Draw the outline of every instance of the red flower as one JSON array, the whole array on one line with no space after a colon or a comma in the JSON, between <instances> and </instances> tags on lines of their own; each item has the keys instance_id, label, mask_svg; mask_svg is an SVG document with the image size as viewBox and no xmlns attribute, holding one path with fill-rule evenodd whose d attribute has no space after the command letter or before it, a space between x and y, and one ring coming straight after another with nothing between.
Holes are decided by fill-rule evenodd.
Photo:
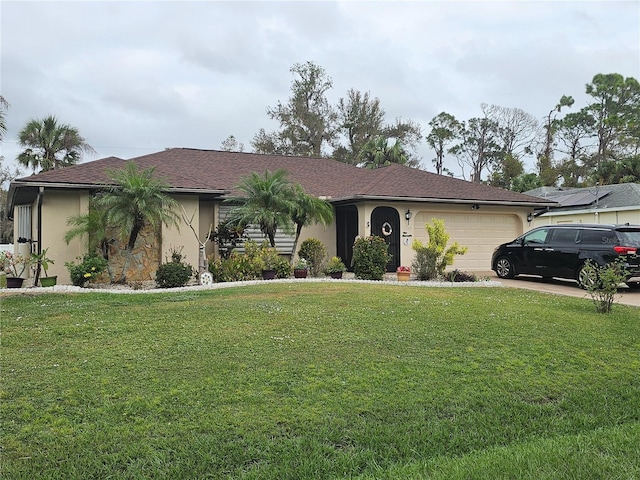
<instances>
[{"instance_id":1,"label":"red flower","mask_svg":"<svg viewBox=\"0 0 640 480\"><path fill-rule=\"evenodd\" d=\"M397 272L410 272L410 267L406 266L400 266L397 268Z\"/></svg>"}]
</instances>

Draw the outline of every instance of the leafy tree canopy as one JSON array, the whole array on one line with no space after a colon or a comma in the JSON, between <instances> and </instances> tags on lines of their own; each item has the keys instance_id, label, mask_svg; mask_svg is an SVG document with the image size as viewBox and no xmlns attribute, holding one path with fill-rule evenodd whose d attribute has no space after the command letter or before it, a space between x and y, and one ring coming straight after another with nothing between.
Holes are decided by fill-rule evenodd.
<instances>
[{"instance_id":1,"label":"leafy tree canopy","mask_svg":"<svg viewBox=\"0 0 640 480\"><path fill-rule=\"evenodd\" d=\"M30 120L19 133L19 144L26 149L17 157L18 162L26 167L31 167L34 172L38 169L45 171L56 169L78 163L83 153L95 153L92 147L88 145L77 129L66 124L59 124L55 116L49 116L40 120L36 119Z\"/></svg>"},{"instance_id":2,"label":"leafy tree canopy","mask_svg":"<svg viewBox=\"0 0 640 480\"><path fill-rule=\"evenodd\" d=\"M359 164L362 149L374 137L383 137L400 141L404 146L409 165L419 165L419 159L413 154L421 138L421 126L415 122L398 119L390 123L384 122L385 113L378 98L372 98L369 94L350 89L345 98L340 98L337 105L333 106L328 102L327 94L333 86L333 82L323 68L310 61L304 64L296 64L291 68L294 78L291 88L291 95L286 103L278 102L276 106L267 108L268 117L279 122L279 129L273 132L261 129L255 134L251 143L255 153L309 156L319 157L325 155L347 163Z\"/></svg>"}]
</instances>

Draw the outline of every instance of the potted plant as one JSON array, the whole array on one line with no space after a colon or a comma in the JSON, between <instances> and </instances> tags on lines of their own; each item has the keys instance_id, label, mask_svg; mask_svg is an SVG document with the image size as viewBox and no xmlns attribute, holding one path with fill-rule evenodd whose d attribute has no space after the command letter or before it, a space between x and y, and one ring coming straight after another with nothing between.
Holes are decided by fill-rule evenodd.
<instances>
[{"instance_id":1,"label":"potted plant","mask_svg":"<svg viewBox=\"0 0 640 480\"><path fill-rule=\"evenodd\" d=\"M0 254L0 265L2 272L6 272L7 288L21 288L24 280L23 275L27 269L31 264L31 258L27 257L7 251L2 251Z\"/></svg>"},{"instance_id":2,"label":"potted plant","mask_svg":"<svg viewBox=\"0 0 640 480\"><path fill-rule=\"evenodd\" d=\"M319 240L315 238L309 238L303 241L298 251L298 256L307 262L308 274L313 277L319 276L322 272L323 261L326 256L326 249L323 243Z\"/></svg>"},{"instance_id":3,"label":"potted plant","mask_svg":"<svg viewBox=\"0 0 640 480\"><path fill-rule=\"evenodd\" d=\"M306 278L308 275L308 264L306 260L302 258L300 258L296 264L294 266L294 277L297 278Z\"/></svg>"},{"instance_id":4,"label":"potted plant","mask_svg":"<svg viewBox=\"0 0 640 480\"><path fill-rule=\"evenodd\" d=\"M260 258L262 269L262 275L264 280L270 280L275 279L276 275L276 268L280 258L276 248L263 245L261 249L259 258Z\"/></svg>"},{"instance_id":5,"label":"potted plant","mask_svg":"<svg viewBox=\"0 0 640 480\"><path fill-rule=\"evenodd\" d=\"M57 284L57 276L48 276L48 268L50 264L54 264L54 261L46 256L47 254L48 248L45 248L40 254L32 253L31 258L32 263L39 264L44 272L44 275L40 276L40 285L43 287L51 287Z\"/></svg>"},{"instance_id":6,"label":"potted plant","mask_svg":"<svg viewBox=\"0 0 640 480\"><path fill-rule=\"evenodd\" d=\"M343 273L346 269L344 264L339 257L333 255L324 268L324 272L332 278L338 279L342 278Z\"/></svg>"},{"instance_id":7,"label":"potted plant","mask_svg":"<svg viewBox=\"0 0 640 480\"><path fill-rule=\"evenodd\" d=\"M411 272L410 267L406 266L399 266L396 271L397 275L397 280L400 281L409 281Z\"/></svg>"}]
</instances>

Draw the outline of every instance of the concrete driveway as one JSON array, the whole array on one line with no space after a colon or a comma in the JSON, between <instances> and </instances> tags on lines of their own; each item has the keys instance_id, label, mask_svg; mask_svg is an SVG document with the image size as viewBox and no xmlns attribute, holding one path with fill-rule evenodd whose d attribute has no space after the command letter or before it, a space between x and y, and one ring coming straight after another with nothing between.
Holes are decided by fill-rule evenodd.
<instances>
[{"instance_id":1,"label":"concrete driveway","mask_svg":"<svg viewBox=\"0 0 640 480\"><path fill-rule=\"evenodd\" d=\"M499 279L494 272L484 275L493 281L499 282L507 287L520 288L555 294L566 295L589 299L592 299L587 292L579 287L575 281L571 281L555 279L546 280L538 277L530 276L522 276L512 279ZM614 301L616 303L640 307L640 290L632 290L624 286L619 289Z\"/></svg>"}]
</instances>

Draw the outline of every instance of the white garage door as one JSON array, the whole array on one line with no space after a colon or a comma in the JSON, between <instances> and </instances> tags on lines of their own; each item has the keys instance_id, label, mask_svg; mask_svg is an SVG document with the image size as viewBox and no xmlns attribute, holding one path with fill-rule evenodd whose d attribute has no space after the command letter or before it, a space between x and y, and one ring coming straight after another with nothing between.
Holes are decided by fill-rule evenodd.
<instances>
[{"instance_id":1,"label":"white garage door","mask_svg":"<svg viewBox=\"0 0 640 480\"><path fill-rule=\"evenodd\" d=\"M514 239L523 232L520 219L516 215L500 214L484 214L476 212L470 213L448 213L428 211L421 211L416 216L416 224L415 237L425 243L428 242L427 229L418 227L432 222L433 217L444 220L446 232L450 235L450 243L456 242L468 248L466 255L457 255L451 268L474 272L485 272L490 270L491 257L494 249L497 245Z\"/></svg>"}]
</instances>

